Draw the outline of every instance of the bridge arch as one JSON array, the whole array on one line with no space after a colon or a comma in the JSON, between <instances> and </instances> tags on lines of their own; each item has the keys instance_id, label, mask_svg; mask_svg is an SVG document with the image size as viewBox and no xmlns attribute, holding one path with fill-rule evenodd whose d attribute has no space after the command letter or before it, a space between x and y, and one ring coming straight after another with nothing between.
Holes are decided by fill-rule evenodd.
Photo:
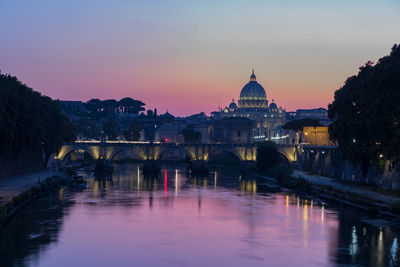
<instances>
[{"instance_id":1,"label":"bridge arch","mask_svg":"<svg viewBox=\"0 0 400 267\"><path fill-rule=\"evenodd\" d=\"M282 146L284 147L279 146L278 148L278 152L284 157L289 164L290 165L297 160L297 151L295 147L291 146Z\"/></svg>"},{"instance_id":2,"label":"bridge arch","mask_svg":"<svg viewBox=\"0 0 400 267\"><path fill-rule=\"evenodd\" d=\"M225 152L234 154L241 162L245 162L256 161L257 151L256 153L257 146L254 144L196 144L165 144L143 143L115 143L83 142L75 142L63 145L59 153L55 157L55 159L63 161L68 155L74 151L80 150L86 152L96 160L104 157L104 159L112 161L121 153L128 150L132 158L139 158L140 160L153 159L155 160L164 158L169 153L171 153L176 150L182 150L189 157L191 161L207 161L217 153ZM289 164L296 162L301 150L299 146L289 145L277 145L277 149L285 158Z\"/></svg>"},{"instance_id":3,"label":"bridge arch","mask_svg":"<svg viewBox=\"0 0 400 267\"><path fill-rule=\"evenodd\" d=\"M211 150L209 154L208 153L207 161L208 161L214 156L219 153L227 153L233 155L241 162L243 161L243 159L239 153L234 149L230 149L222 148L220 149L215 149Z\"/></svg>"},{"instance_id":4,"label":"bridge arch","mask_svg":"<svg viewBox=\"0 0 400 267\"><path fill-rule=\"evenodd\" d=\"M279 156L280 155L282 160L281 164L286 164L284 165L290 166L292 162L291 161L285 153L279 152Z\"/></svg>"},{"instance_id":5,"label":"bridge arch","mask_svg":"<svg viewBox=\"0 0 400 267\"><path fill-rule=\"evenodd\" d=\"M144 160L144 157L143 152L133 147L124 147L122 148L116 149L113 151L111 153L108 159L109 162L111 162L114 160L116 156L123 152L124 152L128 151L132 159L143 160Z\"/></svg>"},{"instance_id":6,"label":"bridge arch","mask_svg":"<svg viewBox=\"0 0 400 267\"><path fill-rule=\"evenodd\" d=\"M161 151L160 151L158 159L161 160L169 153L176 151L183 151L188 158L192 161L194 160L193 156L190 152L189 150L184 147L180 146L175 146L177 147L172 147L166 148Z\"/></svg>"},{"instance_id":7,"label":"bridge arch","mask_svg":"<svg viewBox=\"0 0 400 267\"><path fill-rule=\"evenodd\" d=\"M78 151L83 151L89 154L94 160L98 159L95 154L91 149L87 147L74 146L68 148L64 151L60 151L58 157L61 161L64 161L67 157L69 155L73 152Z\"/></svg>"}]
</instances>

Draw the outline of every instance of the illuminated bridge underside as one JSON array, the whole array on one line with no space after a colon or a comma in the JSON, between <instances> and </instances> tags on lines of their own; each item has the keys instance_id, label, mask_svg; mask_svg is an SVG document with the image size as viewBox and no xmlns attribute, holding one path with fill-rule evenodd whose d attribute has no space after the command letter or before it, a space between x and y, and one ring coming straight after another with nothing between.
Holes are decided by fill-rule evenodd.
<instances>
[{"instance_id":1,"label":"illuminated bridge underside","mask_svg":"<svg viewBox=\"0 0 400 267\"><path fill-rule=\"evenodd\" d=\"M55 159L64 160L67 155L74 151L87 152L95 159L104 159L111 162L120 152L130 153L133 158L141 160L161 160L168 153L177 150L183 150L192 161L208 161L213 154L224 152L232 153L238 157L243 162L256 161L256 144L180 144L158 143L132 142L108 142L104 143L96 142L74 142L76 143L64 144ZM278 145L279 152L291 163L297 160L297 147L288 145Z\"/></svg>"}]
</instances>

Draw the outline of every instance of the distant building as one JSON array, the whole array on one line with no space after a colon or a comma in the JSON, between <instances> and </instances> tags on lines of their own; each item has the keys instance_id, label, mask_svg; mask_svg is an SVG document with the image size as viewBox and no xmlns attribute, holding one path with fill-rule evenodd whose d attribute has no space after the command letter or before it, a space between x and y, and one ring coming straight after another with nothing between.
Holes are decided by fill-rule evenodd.
<instances>
[{"instance_id":1,"label":"distant building","mask_svg":"<svg viewBox=\"0 0 400 267\"><path fill-rule=\"evenodd\" d=\"M296 116L296 112L290 111L288 112L286 112L286 119L287 121L294 120Z\"/></svg>"},{"instance_id":2,"label":"distant building","mask_svg":"<svg viewBox=\"0 0 400 267\"><path fill-rule=\"evenodd\" d=\"M327 120L328 118L327 113L327 109L323 108L317 108L315 109L300 109L296 110L295 120L296 119L301 119L310 118L320 120Z\"/></svg>"},{"instance_id":3,"label":"distant building","mask_svg":"<svg viewBox=\"0 0 400 267\"><path fill-rule=\"evenodd\" d=\"M329 139L329 136L328 127L324 126L318 126L314 127L310 126L312 127L303 127L303 135L304 139L303 143L304 143L317 146L331 146L335 144Z\"/></svg>"},{"instance_id":4,"label":"distant building","mask_svg":"<svg viewBox=\"0 0 400 267\"><path fill-rule=\"evenodd\" d=\"M256 130L256 122L252 120L246 118L236 117L229 117L218 120L213 121L211 125L211 134L210 138L213 143L248 143L252 141L254 137L254 133Z\"/></svg>"},{"instance_id":5,"label":"distant building","mask_svg":"<svg viewBox=\"0 0 400 267\"><path fill-rule=\"evenodd\" d=\"M184 118L187 123L190 124L197 124L209 121L210 120L209 116L208 118L204 112L199 112L201 113L191 115Z\"/></svg>"},{"instance_id":6,"label":"distant building","mask_svg":"<svg viewBox=\"0 0 400 267\"><path fill-rule=\"evenodd\" d=\"M267 96L264 87L257 82L254 70L250 77L250 81L243 87L240 94L240 98L237 105L233 99L229 106L217 112L212 113L215 119L230 118L246 118L255 121L255 130L253 134L255 138L266 138L277 137L280 127L286 123L286 112L282 107L278 107L274 100L268 105Z\"/></svg>"},{"instance_id":7,"label":"distant building","mask_svg":"<svg viewBox=\"0 0 400 267\"><path fill-rule=\"evenodd\" d=\"M173 123L175 119L175 117L167 111L167 112L159 116L158 117L158 121L161 123Z\"/></svg>"},{"instance_id":8,"label":"distant building","mask_svg":"<svg viewBox=\"0 0 400 267\"><path fill-rule=\"evenodd\" d=\"M171 143L183 143L183 136L180 134L182 130L186 128L187 125L185 121L181 119L176 119L171 122L167 122L162 124L158 127L156 132L155 139L157 141L161 141Z\"/></svg>"}]
</instances>

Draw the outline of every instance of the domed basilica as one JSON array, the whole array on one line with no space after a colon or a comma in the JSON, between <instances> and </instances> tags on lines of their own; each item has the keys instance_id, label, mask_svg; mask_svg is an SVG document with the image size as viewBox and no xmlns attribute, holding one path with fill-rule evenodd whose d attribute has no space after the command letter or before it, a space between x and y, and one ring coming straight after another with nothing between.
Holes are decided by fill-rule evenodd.
<instances>
[{"instance_id":1,"label":"domed basilica","mask_svg":"<svg viewBox=\"0 0 400 267\"><path fill-rule=\"evenodd\" d=\"M255 121L257 126L254 135L260 138L272 138L278 135L278 128L286 123L286 111L280 107L279 108L273 99L270 105L268 105L267 95L263 86L257 82L256 76L253 69L253 71L250 77L250 81L242 88L238 103L237 105L233 99L229 106L222 109L218 112L215 112L214 115L217 119L227 117L244 117Z\"/></svg>"}]
</instances>

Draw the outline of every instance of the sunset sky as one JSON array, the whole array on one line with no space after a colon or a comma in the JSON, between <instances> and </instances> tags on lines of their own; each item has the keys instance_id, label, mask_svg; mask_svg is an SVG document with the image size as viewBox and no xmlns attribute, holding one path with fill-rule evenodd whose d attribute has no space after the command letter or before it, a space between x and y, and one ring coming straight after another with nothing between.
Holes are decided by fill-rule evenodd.
<instances>
[{"instance_id":1,"label":"sunset sky","mask_svg":"<svg viewBox=\"0 0 400 267\"><path fill-rule=\"evenodd\" d=\"M241 88L248 82L253 67L259 82L265 87L269 102L274 98L278 105L289 111L301 108L326 107L332 100L334 91L340 87L347 77L357 73L359 67L369 60L375 61L389 52L394 43L400 43L400 0L341 0L329 1L305 0L301 1L287 0L210 0L198 1L140 0L95 1L69 0L2 0L0 10L0 71L16 76L26 84L46 95L63 100L118 99L128 96L145 102L147 108L157 107L160 114L167 110L174 115L187 115L203 111L208 113L217 109L219 101L222 107L228 105L232 98L238 99Z\"/></svg>"}]
</instances>

